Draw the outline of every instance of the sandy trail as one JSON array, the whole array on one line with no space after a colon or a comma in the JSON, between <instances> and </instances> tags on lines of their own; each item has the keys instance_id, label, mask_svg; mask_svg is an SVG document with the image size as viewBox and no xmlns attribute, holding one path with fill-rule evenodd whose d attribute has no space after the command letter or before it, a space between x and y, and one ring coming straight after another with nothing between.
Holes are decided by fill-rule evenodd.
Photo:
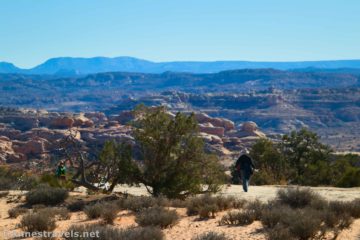
<instances>
[{"instance_id":1,"label":"sandy trail","mask_svg":"<svg viewBox=\"0 0 360 240\"><path fill-rule=\"evenodd\" d=\"M289 186L277 186L273 185L265 186L250 186L249 190L246 194L242 189L242 186L238 185L231 185L229 186L225 186L219 194L227 196L233 196L250 200L258 199L262 201L266 201L274 199L278 190ZM326 199L331 200L350 201L360 197L360 187L354 188L347 188L325 187L309 187L313 190L318 193ZM145 187L129 187L125 185L120 185L115 188L115 192L124 192L135 195L148 195Z\"/></svg>"}]
</instances>

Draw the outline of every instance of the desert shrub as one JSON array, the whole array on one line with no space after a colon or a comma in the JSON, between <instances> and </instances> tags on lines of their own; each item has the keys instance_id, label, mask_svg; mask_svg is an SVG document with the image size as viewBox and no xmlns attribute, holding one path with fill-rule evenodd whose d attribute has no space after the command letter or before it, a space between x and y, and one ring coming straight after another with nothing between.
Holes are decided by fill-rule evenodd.
<instances>
[{"instance_id":1,"label":"desert shrub","mask_svg":"<svg viewBox=\"0 0 360 240\"><path fill-rule=\"evenodd\" d=\"M0 190L29 190L33 188L38 185L38 181L36 177L29 174L23 171L24 170L13 169L7 166L1 166L0 169Z\"/></svg>"},{"instance_id":2,"label":"desert shrub","mask_svg":"<svg viewBox=\"0 0 360 240\"><path fill-rule=\"evenodd\" d=\"M73 212L82 211L85 207L86 203L82 200L77 200L77 201L70 203L69 203L67 207L69 211Z\"/></svg>"},{"instance_id":3,"label":"desert shrub","mask_svg":"<svg viewBox=\"0 0 360 240\"><path fill-rule=\"evenodd\" d=\"M42 209L46 208L46 205L42 204L35 204L31 206L34 212L36 212Z\"/></svg>"},{"instance_id":4,"label":"desert shrub","mask_svg":"<svg viewBox=\"0 0 360 240\"><path fill-rule=\"evenodd\" d=\"M265 208L265 204L264 204L260 201L259 200L255 200L255 201L248 202L245 207L247 211L251 212L255 219L256 220L260 220L262 216L262 214Z\"/></svg>"},{"instance_id":5,"label":"desert shrub","mask_svg":"<svg viewBox=\"0 0 360 240\"><path fill-rule=\"evenodd\" d=\"M227 240L226 236L224 235L226 234L214 232L208 232L203 234L202 234L192 239L193 240Z\"/></svg>"},{"instance_id":6,"label":"desert shrub","mask_svg":"<svg viewBox=\"0 0 360 240\"><path fill-rule=\"evenodd\" d=\"M46 208L42 209L39 211L40 213L43 212L51 214L53 216L57 217L58 220L66 220L70 219L71 216L70 213L67 208L61 207L57 207L59 208Z\"/></svg>"},{"instance_id":7,"label":"desert shrub","mask_svg":"<svg viewBox=\"0 0 360 240\"><path fill-rule=\"evenodd\" d=\"M158 206L158 200L157 202L156 198L147 196L140 196L138 197L130 197L124 200L123 205L124 208L130 210L134 212L138 212L144 209L156 206Z\"/></svg>"},{"instance_id":8,"label":"desert shrub","mask_svg":"<svg viewBox=\"0 0 360 240\"><path fill-rule=\"evenodd\" d=\"M321 198L318 194L314 193L311 189L307 188L302 188L296 187L298 188L288 188L279 190L277 193L278 200L283 204L295 208L302 208L310 205L312 202Z\"/></svg>"},{"instance_id":9,"label":"desert shrub","mask_svg":"<svg viewBox=\"0 0 360 240\"><path fill-rule=\"evenodd\" d=\"M19 216L24 214L28 212L28 209L26 208L20 207L17 207L10 209L8 212L9 217L12 218L17 218Z\"/></svg>"},{"instance_id":10,"label":"desert shrub","mask_svg":"<svg viewBox=\"0 0 360 240\"><path fill-rule=\"evenodd\" d=\"M86 206L84 209L85 214L87 215L88 219L95 219L100 217L104 208L104 205L100 203L96 203L96 204Z\"/></svg>"},{"instance_id":11,"label":"desert shrub","mask_svg":"<svg viewBox=\"0 0 360 240\"><path fill-rule=\"evenodd\" d=\"M236 199L233 197L215 196L215 197L208 194L205 194L205 195L194 197L187 200L187 214L188 216L197 215L199 214L201 218L209 218L210 216L214 217L216 212L226 210L232 208L240 208L244 206L245 202L245 200L240 199Z\"/></svg>"},{"instance_id":12,"label":"desert shrub","mask_svg":"<svg viewBox=\"0 0 360 240\"><path fill-rule=\"evenodd\" d=\"M35 232L50 231L54 230L56 226L54 217L50 214L43 211L35 213L29 213L23 216L20 222L20 226L24 231L29 232Z\"/></svg>"},{"instance_id":13,"label":"desert shrub","mask_svg":"<svg viewBox=\"0 0 360 240\"><path fill-rule=\"evenodd\" d=\"M104 240L108 240L117 239L121 240L121 231L118 229L113 228L106 225L93 224L91 225L73 225L66 231L69 232L87 233L87 236L78 237L73 236L65 236L64 239L69 240L97 240L99 239Z\"/></svg>"},{"instance_id":14,"label":"desert shrub","mask_svg":"<svg viewBox=\"0 0 360 240\"><path fill-rule=\"evenodd\" d=\"M349 212L351 216L357 219L358 218L360 218L360 198L359 198L357 199L356 199L351 202L350 203L349 208Z\"/></svg>"},{"instance_id":15,"label":"desert shrub","mask_svg":"<svg viewBox=\"0 0 360 240\"><path fill-rule=\"evenodd\" d=\"M349 166L342 174L336 183L336 186L339 187L359 187L360 185L360 168L358 167L351 167Z\"/></svg>"},{"instance_id":16,"label":"desert shrub","mask_svg":"<svg viewBox=\"0 0 360 240\"><path fill-rule=\"evenodd\" d=\"M73 190L75 187L75 186L71 180L61 181L60 181L58 177L51 173L45 173L47 174L43 174L40 178L40 184L45 184L51 187L58 188L64 188L69 190Z\"/></svg>"},{"instance_id":17,"label":"desert shrub","mask_svg":"<svg viewBox=\"0 0 360 240\"><path fill-rule=\"evenodd\" d=\"M147 227L140 227L123 230L121 233L122 238L120 239L125 240L161 240L165 239L164 235L160 229L156 227L153 227L149 226Z\"/></svg>"},{"instance_id":18,"label":"desert shrub","mask_svg":"<svg viewBox=\"0 0 360 240\"><path fill-rule=\"evenodd\" d=\"M341 215L339 214L345 213L349 214L351 217L356 218L360 218L360 199L355 199L357 200L349 201L330 201L328 205L328 209L331 211L336 212L334 213Z\"/></svg>"},{"instance_id":19,"label":"desert shrub","mask_svg":"<svg viewBox=\"0 0 360 240\"><path fill-rule=\"evenodd\" d=\"M288 228L287 228L282 225L277 225L277 226L271 229L266 232L266 236L268 240L293 240L295 239L291 234Z\"/></svg>"},{"instance_id":20,"label":"desert shrub","mask_svg":"<svg viewBox=\"0 0 360 240\"><path fill-rule=\"evenodd\" d=\"M113 223L117 216L118 210L117 206L115 204L111 204L107 203L109 204L104 204L103 207L101 215L101 217L107 225L108 224L113 224Z\"/></svg>"},{"instance_id":21,"label":"desert shrub","mask_svg":"<svg viewBox=\"0 0 360 240\"><path fill-rule=\"evenodd\" d=\"M310 208L305 208L303 209L298 209L286 211L286 215L281 218L281 224L288 228L293 237L297 238L301 240L312 239L318 236L318 234L323 235L325 229L322 228L322 224L323 220L322 219L321 212Z\"/></svg>"},{"instance_id":22,"label":"desert shrub","mask_svg":"<svg viewBox=\"0 0 360 240\"><path fill-rule=\"evenodd\" d=\"M174 225L179 221L179 217L175 210L167 210L162 207L153 207L151 208L145 209L141 212L137 213L135 221L141 226L157 226L161 228L165 228L170 227Z\"/></svg>"},{"instance_id":23,"label":"desert shrub","mask_svg":"<svg viewBox=\"0 0 360 240\"><path fill-rule=\"evenodd\" d=\"M245 201L246 200L240 199L236 199L235 197L231 196L226 196L228 197L222 196L217 196L216 198L215 196L215 201L218 209L220 210L218 211L223 211L232 208L240 208L244 205Z\"/></svg>"},{"instance_id":24,"label":"desert shrub","mask_svg":"<svg viewBox=\"0 0 360 240\"><path fill-rule=\"evenodd\" d=\"M0 198L3 198L9 195L9 192L7 191L3 191L1 192L0 193ZM1 183L0 182L0 184L1 184Z\"/></svg>"},{"instance_id":25,"label":"desert shrub","mask_svg":"<svg viewBox=\"0 0 360 240\"><path fill-rule=\"evenodd\" d=\"M215 205L216 203L216 199L210 195L208 194L203 195L194 197L193 197L187 200L187 202L188 202L186 207L187 209L187 215L190 216L194 215L198 215L200 211L200 209L207 205Z\"/></svg>"},{"instance_id":26,"label":"desert shrub","mask_svg":"<svg viewBox=\"0 0 360 240\"><path fill-rule=\"evenodd\" d=\"M219 223L221 225L236 225L241 226L248 225L254 222L255 220L255 216L253 212L248 210L244 210L246 211L232 211L223 216Z\"/></svg>"},{"instance_id":27,"label":"desert shrub","mask_svg":"<svg viewBox=\"0 0 360 240\"><path fill-rule=\"evenodd\" d=\"M42 186L42 187L37 188L30 191L26 194L26 202L31 205L37 204L54 205L64 202L64 201L68 196L68 191L58 188L54 188L46 186Z\"/></svg>"},{"instance_id":28,"label":"desert shrub","mask_svg":"<svg viewBox=\"0 0 360 240\"><path fill-rule=\"evenodd\" d=\"M215 218L215 213L219 211L219 209L217 205L213 204L206 204L208 205L201 206L199 209L199 217L203 219L207 219L211 217Z\"/></svg>"},{"instance_id":29,"label":"desert shrub","mask_svg":"<svg viewBox=\"0 0 360 240\"><path fill-rule=\"evenodd\" d=\"M72 226L66 231L71 232L81 232L94 233L98 232L98 236L78 237L65 237L66 240L99 240L97 239L106 240L115 240L113 239L122 240L164 240L164 235L160 229L152 227L143 227L131 228L122 230L111 227L107 225L101 225L96 224L92 225L82 225Z\"/></svg>"},{"instance_id":30,"label":"desert shrub","mask_svg":"<svg viewBox=\"0 0 360 240\"><path fill-rule=\"evenodd\" d=\"M286 216L288 212L293 210L288 207L289 206L276 206L269 209L265 209L262 213L261 220L262 224L267 228L272 228L276 227L279 223L281 223L282 218Z\"/></svg>"},{"instance_id":31,"label":"desert shrub","mask_svg":"<svg viewBox=\"0 0 360 240\"><path fill-rule=\"evenodd\" d=\"M350 227L353 221L353 219L347 212L337 213L333 211L329 210L327 210L322 212L322 219L327 227L334 230L336 232L344 229Z\"/></svg>"},{"instance_id":32,"label":"desert shrub","mask_svg":"<svg viewBox=\"0 0 360 240\"><path fill-rule=\"evenodd\" d=\"M0 189L1 191L8 190L12 189L12 186L13 182L16 182L16 180L5 178L7 177L0 176Z\"/></svg>"},{"instance_id":33,"label":"desert shrub","mask_svg":"<svg viewBox=\"0 0 360 240\"><path fill-rule=\"evenodd\" d=\"M244 199L235 199L232 204L232 207L236 209L238 209L242 208L246 205L247 201Z\"/></svg>"},{"instance_id":34,"label":"desert shrub","mask_svg":"<svg viewBox=\"0 0 360 240\"><path fill-rule=\"evenodd\" d=\"M187 201L180 199L171 199L169 203L169 206L177 208L186 208L187 204Z\"/></svg>"}]
</instances>

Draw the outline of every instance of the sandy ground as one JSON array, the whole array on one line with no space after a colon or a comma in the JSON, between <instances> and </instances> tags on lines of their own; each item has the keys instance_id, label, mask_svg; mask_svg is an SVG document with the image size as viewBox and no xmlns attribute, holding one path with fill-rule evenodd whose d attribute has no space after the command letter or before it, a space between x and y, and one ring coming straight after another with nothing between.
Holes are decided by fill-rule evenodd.
<instances>
[{"instance_id":1,"label":"sandy ground","mask_svg":"<svg viewBox=\"0 0 360 240\"><path fill-rule=\"evenodd\" d=\"M222 232L229 238L235 240L251 239L258 240L262 240L266 239L264 234L261 230L262 228L261 223L257 221L248 226L238 227L219 226L218 222L226 212L221 212L217 214L216 218L207 220L200 220L196 217L190 217L186 216L186 210L178 207L177 211L181 217L180 222L171 228L163 230L167 240L191 240L194 236L211 231ZM10 219L8 216L8 210L20 204L23 198L23 193L12 191L8 196L0 199L0 231L3 233L7 231L15 231L20 232L21 230L18 226L21 216L16 219ZM266 201L274 198L277 190L282 186L252 186L249 193L242 192L241 186L230 186L223 189L221 194L226 195L231 195L249 200L254 199L258 199ZM360 198L360 188L356 188L344 189L328 187L311 188L320 194L330 200L352 200L356 198ZM94 223L100 220L87 220L83 212L73 213L70 220L58 221L56 231L65 231L70 226L74 224L85 224ZM132 226L136 226L135 217L131 212L126 211L119 212L116 220L114 226L118 228L126 228ZM352 224L351 228L344 231L338 237L339 240L345 240L360 239L360 218ZM142 195L146 194L145 188L141 187L137 188L124 186L119 186L115 191L127 192L136 195ZM81 193L72 193L72 195L84 195ZM12 239L4 237L0 235L0 239ZM16 202L8 202L9 199Z\"/></svg>"},{"instance_id":2,"label":"sandy ground","mask_svg":"<svg viewBox=\"0 0 360 240\"><path fill-rule=\"evenodd\" d=\"M219 194L226 196L233 196L250 200L258 199L265 202L274 199L278 190L289 186L250 186L249 190L246 194L242 189L242 186L238 185L231 185L229 186L225 186ZM348 201L353 200L360 197L360 187L356 188L346 188L324 187L309 187L313 190L318 193L322 196L329 200L335 200ZM115 188L115 192L119 192L128 193L134 195L148 195L145 187L129 187L125 185L122 185Z\"/></svg>"}]
</instances>

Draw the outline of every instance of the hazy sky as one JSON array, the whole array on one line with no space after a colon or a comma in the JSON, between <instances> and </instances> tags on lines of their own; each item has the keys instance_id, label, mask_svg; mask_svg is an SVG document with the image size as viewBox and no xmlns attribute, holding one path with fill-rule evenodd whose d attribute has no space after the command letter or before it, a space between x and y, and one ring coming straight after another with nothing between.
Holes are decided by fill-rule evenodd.
<instances>
[{"instance_id":1,"label":"hazy sky","mask_svg":"<svg viewBox=\"0 0 360 240\"><path fill-rule=\"evenodd\" d=\"M156 61L183 60L254 60L261 61L315 60L336 59L360 59L360 0L354 0L0 0L0 61L7 61L21 67L32 67L51 57L66 56L86 57L99 56L131 56Z\"/></svg>"}]
</instances>

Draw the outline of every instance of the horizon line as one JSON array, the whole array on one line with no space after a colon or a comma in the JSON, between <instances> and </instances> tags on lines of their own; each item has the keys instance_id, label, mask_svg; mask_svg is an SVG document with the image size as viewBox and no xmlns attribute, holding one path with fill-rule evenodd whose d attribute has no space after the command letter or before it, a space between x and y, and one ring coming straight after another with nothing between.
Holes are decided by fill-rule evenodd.
<instances>
[{"instance_id":1,"label":"horizon line","mask_svg":"<svg viewBox=\"0 0 360 240\"><path fill-rule=\"evenodd\" d=\"M247 62L270 63L292 63L315 62L324 62L347 61L360 61L360 57L358 58L333 59L310 60L245 60L233 59L223 60L225 59L219 60L165 60L157 61L144 58L122 55L124 56L113 56L115 57L107 56L94 56L90 57L72 56L66 56L50 57L31 67L20 67L13 62L8 61L4 60L5 61L0 61L0 63L4 63L11 64L14 66L23 70L29 70L45 63L50 60L55 59L67 58L74 59L85 59L104 58L108 59L125 58L129 58L146 61L158 64L159 63L164 63L185 62L189 62L193 63L200 62L208 63L217 62Z\"/></svg>"}]
</instances>

